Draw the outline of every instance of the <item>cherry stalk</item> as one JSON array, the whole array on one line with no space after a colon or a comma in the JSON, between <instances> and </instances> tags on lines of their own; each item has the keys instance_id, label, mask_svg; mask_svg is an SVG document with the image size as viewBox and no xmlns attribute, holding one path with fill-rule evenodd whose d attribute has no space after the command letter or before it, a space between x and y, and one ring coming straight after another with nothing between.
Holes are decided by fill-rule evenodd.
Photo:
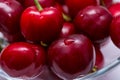
<instances>
[{"instance_id":1,"label":"cherry stalk","mask_svg":"<svg viewBox=\"0 0 120 80\"><path fill-rule=\"evenodd\" d=\"M39 4L38 0L34 0L34 2L38 10L41 11L43 10L42 6Z\"/></svg>"}]
</instances>

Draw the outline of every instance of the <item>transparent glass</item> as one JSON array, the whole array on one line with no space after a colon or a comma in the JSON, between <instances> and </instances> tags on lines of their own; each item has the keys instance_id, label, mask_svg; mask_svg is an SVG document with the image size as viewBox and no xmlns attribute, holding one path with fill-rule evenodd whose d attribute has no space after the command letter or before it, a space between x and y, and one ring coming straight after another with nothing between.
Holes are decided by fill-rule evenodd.
<instances>
[{"instance_id":1,"label":"transparent glass","mask_svg":"<svg viewBox=\"0 0 120 80\"><path fill-rule=\"evenodd\" d=\"M103 53L104 59L104 64L103 68L93 73L88 74L80 78L74 79L75 80L120 80L120 74L119 76L120 72L120 64L119 66L120 62L120 49L115 46L112 42L110 38L109 38L107 42L103 45L102 44L101 51ZM48 68L46 68L45 72L41 75L35 78L31 79L32 80L62 80L60 79L48 70ZM0 80L31 80L29 79L24 79L12 78L5 73L5 72L0 69ZM2 35L0 33L0 45L1 43L3 48L4 47L7 45L7 42L4 40Z\"/></svg>"}]
</instances>

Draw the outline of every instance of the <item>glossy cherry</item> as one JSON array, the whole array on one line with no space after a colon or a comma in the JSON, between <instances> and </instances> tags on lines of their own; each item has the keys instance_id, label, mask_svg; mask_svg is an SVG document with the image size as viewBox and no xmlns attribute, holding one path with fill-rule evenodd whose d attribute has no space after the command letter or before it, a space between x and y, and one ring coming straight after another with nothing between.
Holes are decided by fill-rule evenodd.
<instances>
[{"instance_id":1,"label":"glossy cherry","mask_svg":"<svg viewBox=\"0 0 120 80\"><path fill-rule=\"evenodd\" d=\"M88 74L89 71L93 68L95 61L95 56L93 46L90 40L85 36L81 34L75 34L68 36L69 37L59 39L52 43L48 50L48 59L49 65L52 71L58 76L63 79L65 79L70 80L75 78L81 75Z\"/></svg>"},{"instance_id":2,"label":"glossy cherry","mask_svg":"<svg viewBox=\"0 0 120 80\"><path fill-rule=\"evenodd\" d=\"M68 6L69 12L72 18L73 17L74 18L80 10L81 10L86 7L90 5L98 5L99 4L99 0L65 0L65 4Z\"/></svg>"},{"instance_id":3,"label":"glossy cherry","mask_svg":"<svg viewBox=\"0 0 120 80\"><path fill-rule=\"evenodd\" d=\"M62 12L57 9L53 7L45 8L39 11L36 6L31 6L33 7L28 7L23 13L21 17L21 30L24 36L27 40L36 42L37 40L38 42L42 41L46 43L49 43L56 39L58 36L62 27L63 19Z\"/></svg>"},{"instance_id":4,"label":"glossy cherry","mask_svg":"<svg viewBox=\"0 0 120 80\"><path fill-rule=\"evenodd\" d=\"M83 10L78 13L74 20L74 23L77 29L78 31L79 29L79 32L84 34L88 36L92 41L99 43L99 42L101 43L103 39L103 42L105 38L109 36L109 33L110 25L112 21L112 16L108 10L104 7L100 6L89 6L83 9Z\"/></svg>"},{"instance_id":5,"label":"glossy cherry","mask_svg":"<svg viewBox=\"0 0 120 80\"><path fill-rule=\"evenodd\" d=\"M2 69L9 75L13 77L27 77L25 78L33 77L37 75L42 72L45 64L45 53L44 49L40 46L39 46L32 44L24 42L18 42L11 44L6 47L4 47L6 48L2 50L1 54L0 58L1 56L1 60L0 64Z\"/></svg>"},{"instance_id":6,"label":"glossy cherry","mask_svg":"<svg viewBox=\"0 0 120 80\"><path fill-rule=\"evenodd\" d=\"M20 25L19 27L20 17L23 10L23 8L21 4L15 0L0 0L0 28L4 31L8 33L13 34L19 31L20 31Z\"/></svg>"},{"instance_id":7,"label":"glossy cherry","mask_svg":"<svg viewBox=\"0 0 120 80\"><path fill-rule=\"evenodd\" d=\"M73 23L68 22L64 22L63 25L63 26L60 33L60 37L64 38L62 37L68 37L68 36L76 33L75 27Z\"/></svg>"}]
</instances>

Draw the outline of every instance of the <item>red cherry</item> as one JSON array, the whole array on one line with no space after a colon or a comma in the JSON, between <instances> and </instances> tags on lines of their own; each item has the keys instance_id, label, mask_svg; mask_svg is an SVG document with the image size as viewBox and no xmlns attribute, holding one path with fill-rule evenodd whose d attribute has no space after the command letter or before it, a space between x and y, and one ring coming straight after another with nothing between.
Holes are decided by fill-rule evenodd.
<instances>
[{"instance_id":1,"label":"red cherry","mask_svg":"<svg viewBox=\"0 0 120 80\"><path fill-rule=\"evenodd\" d=\"M69 22L65 22L64 21L63 26L61 30L60 37L66 37L75 33L76 33L74 24Z\"/></svg>"},{"instance_id":2,"label":"red cherry","mask_svg":"<svg viewBox=\"0 0 120 80\"><path fill-rule=\"evenodd\" d=\"M53 7L45 8L44 10L38 11L38 9L34 6L30 7L28 7L23 13L21 19L21 30L24 36L27 40L36 42L37 40L38 42L42 41L46 43L49 43L56 39L58 36L62 27L63 19L62 12L61 12L55 8Z\"/></svg>"},{"instance_id":3,"label":"red cherry","mask_svg":"<svg viewBox=\"0 0 120 80\"><path fill-rule=\"evenodd\" d=\"M45 64L45 52L43 48L39 46L24 42L18 42L11 44L7 46L7 47L2 50L1 55L1 60L0 64L2 69L9 75L13 77L33 77L37 75L43 71L43 68Z\"/></svg>"},{"instance_id":4,"label":"red cherry","mask_svg":"<svg viewBox=\"0 0 120 80\"><path fill-rule=\"evenodd\" d=\"M74 23L76 27L80 34L81 33L82 33L86 35L93 41L97 43L101 43L106 38L109 36L109 31L110 25L112 21L112 16L108 10L104 7L100 6L89 6L83 9L83 10L78 13L74 20Z\"/></svg>"},{"instance_id":5,"label":"red cherry","mask_svg":"<svg viewBox=\"0 0 120 80\"><path fill-rule=\"evenodd\" d=\"M94 53L93 46L91 42L88 38L83 35L79 34L76 34L69 36L65 38L62 38L52 43L53 44L49 47L48 52L48 57L49 65L52 71L58 76L63 79L65 79L70 80L79 76L82 75L86 74L93 68L95 60L94 57L95 59Z\"/></svg>"},{"instance_id":6,"label":"red cherry","mask_svg":"<svg viewBox=\"0 0 120 80\"><path fill-rule=\"evenodd\" d=\"M111 22L110 32L110 36L114 44L119 48L120 48L120 35L119 37L120 33L120 25L119 27L120 23L120 16L116 16L115 18L114 16L112 23Z\"/></svg>"},{"instance_id":7,"label":"red cherry","mask_svg":"<svg viewBox=\"0 0 120 80\"><path fill-rule=\"evenodd\" d=\"M73 17L74 18L80 10L81 10L86 7L90 5L98 5L99 3L99 1L97 0L65 0L65 4L68 6L69 12L72 18Z\"/></svg>"}]
</instances>

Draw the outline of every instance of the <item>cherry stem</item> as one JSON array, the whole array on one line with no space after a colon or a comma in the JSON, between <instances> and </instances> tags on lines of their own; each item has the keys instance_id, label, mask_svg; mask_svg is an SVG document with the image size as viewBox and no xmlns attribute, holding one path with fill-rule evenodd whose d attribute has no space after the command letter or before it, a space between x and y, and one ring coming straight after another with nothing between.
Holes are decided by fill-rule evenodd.
<instances>
[{"instance_id":1,"label":"cherry stem","mask_svg":"<svg viewBox=\"0 0 120 80\"><path fill-rule=\"evenodd\" d=\"M47 47L48 45L42 41L40 41L40 43L43 47Z\"/></svg>"},{"instance_id":2,"label":"cherry stem","mask_svg":"<svg viewBox=\"0 0 120 80\"><path fill-rule=\"evenodd\" d=\"M65 21L71 21L72 19L68 16L66 14L62 13L62 15Z\"/></svg>"},{"instance_id":3,"label":"cherry stem","mask_svg":"<svg viewBox=\"0 0 120 80\"><path fill-rule=\"evenodd\" d=\"M39 11L42 11L43 9L39 2L37 1L39 0L34 0L34 2L36 6Z\"/></svg>"}]
</instances>

